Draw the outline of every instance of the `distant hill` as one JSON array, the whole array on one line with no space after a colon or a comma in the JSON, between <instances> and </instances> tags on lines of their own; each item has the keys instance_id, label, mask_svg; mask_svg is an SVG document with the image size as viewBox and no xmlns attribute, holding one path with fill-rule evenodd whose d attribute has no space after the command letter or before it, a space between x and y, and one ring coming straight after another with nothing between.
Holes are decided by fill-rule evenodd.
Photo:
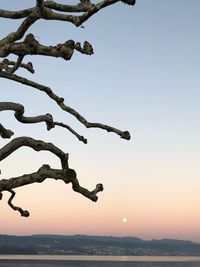
<instances>
[{"instance_id":1,"label":"distant hill","mask_svg":"<svg viewBox=\"0 0 200 267\"><path fill-rule=\"evenodd\" d=\"M30 254L37 255L41 254L56 255L156 255L158 256L165 255L176 256L174 255L196 256L200 256L200 244L191 241L167 239L146 241L135 237L124 237L102 236L76 235L65 236L63 235L42 235L22 236L0 235L0 254Z\"/></svg>"}]
</instances>

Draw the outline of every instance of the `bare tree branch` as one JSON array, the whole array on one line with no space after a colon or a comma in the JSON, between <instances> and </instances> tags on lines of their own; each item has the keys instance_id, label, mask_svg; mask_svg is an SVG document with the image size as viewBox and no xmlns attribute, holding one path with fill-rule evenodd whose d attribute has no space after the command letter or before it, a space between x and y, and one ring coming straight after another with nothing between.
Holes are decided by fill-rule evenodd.
<instances>
[{"instance_id":1,"label":"bare tree branch","mask_svg":"<svg viewBox=\"0 0 200 267\"><path fill-rule=\"evenodd\" d=\"M99 128L114 133L127 140L131 138L130 133L101 123L93 123L88 121L79 113L74 109L66 105L63 98L56 95L52 89L46 86L17 75L14 73L20 68L24 68L34 74L34 70L31 62L23 63L24 57L31 55L39 55L62 58L65 60L70 60L75 50L83 54L89 55L93 55L93 47L87 40L82 45L78 42L70 40L60 44L47 46L41 44L37 41L32 33L27 33L30 27L37 21L41 19L48 20L53 20L70 22L76 26L81 26L83 22L87 21L90 17L104 8L109 6L118 2L122 2L129 5L134 5L136 0L101 0L95 4L88 0L81 0L76 4L68 5L58 3L54 1L36 0L34 7L29 8L17 11L4 10L0 9L0 17L10 19L23 19L15 32L11 32L0 41L0 57L4 58L0 64L0 77L15 81L43 92L56 103L61 109L75 117L81 123L87 128ZM0 149L0 161L5 159L18 149L22 147L29 147L36 151L49 151L58 157L61 162L61 169L53 169L48 165L44 165L36 172L8 179L4 179L0 180L0 201L3 196L2 192L7 191L11 193L8 204L12 209L18 211L21 215L25 217L29 216L29 212L19 207L15 206L12 202L16 194L13 189L29 184L43 182L46 178L58 179L62 180L66 183L72 183L72 189L93 201L98 201L97 193L103 190L103 184L97 184L94 190L90 191L80 185L74 170L69 168L68 163L68 153L64 152L53 144L45 142L41 140L36 140L30 137L19 137L12 140ZM11 110L15 112L15 118L22 123L36 123L45 122L48 130L56 126L62 127L68 130L81 141L86 144L88 140L80 135L69 126L61 122L55 122L51 114L28 117L24 115L24 108L21 104L9 102L0 102L0 111ZM10 129L6 129L0 122L0 136L3 138L10 138L14 134ZM11 54L17 56L16 61L12 61L7 58ZM21 39L25 36L24 40Z\"/></svg>"},{"instance_id":2,"label":"bare tree branch","mask_svg":"<svg viewBox=\"0 0 200 267\"><path fill-rule=\"evenodd\" d=\"M87 12L88 10L91 6L90 0L89 2L88 0L86 4L86 1L80 1L82 2L76 5L70 5L60 4L53 1L45 1L45 7L59 11L64 12L70 12L68 13L73 12L73 13L78 12Z\"/></svg>"},{"instance_id":3,"label":"bare tree branch","mask_svg":"<svg viewBox=\"0 0 200 267\"><path fill-rule=\"evenodd\" d=\"M10 33L10 34L0 41L0 47L7 45L16 41L22 38L31 25L37 21L37 20L41 18L41 15L38 9L39 8L34 8L33 10L27 18L23 21L19 27L16 32L14 32Z\"/></svg>"},{"instance_id":4,"label":"bare tree branch","mask_svg":"<svg viewBox=\"0 0 200 267\"><path fill-rule=\"evenodd\" d=\"M74 6L57 4L56 2L50 1L45 2L41 0L37 0L34 8L18 11L14 11L0 10L0 17L10 18L14 19L19 18L25 18L25 19L20 26L17 31L10 34L2 40L0 42L0 46L3 45L14 42L22 38L30 26L38 20L42 18L48 20L58 20L65 21L73 23L73 24L78 27L89 18L96 13L102 9L115 3L121 0L105 0L100 2L96 4L91 4L90 1L81 1L81 3ZM79 16L64 14L54 12L52 9L61 11L66 12L81 12L85 11L84 15ZM135 5L135 0L122 0L122 2L131 5ZM83 8L85 9L80 9Z\"/></svg>"},{"instance_id":5,"label":"bare tree branch","mask_svg":"<svg viewBox=\"0 0 200 267\"><path fill-rule=\"evenodd\" d=\"M90 1L81 1L81 3L75 6L64 5L56 3L53 1L46 1L45 6L50 8L56 10L64 12L86 12L82 15L78 16L57 13L51 10L46 16L45 19L52 19L56 20L67 21L72 23L76 26L78 27L79 26L87 20L93 15L98 12L102 9L115 3L119 2L121 0L105 0L95 4L91 4ZM135 3L135 0L123 0L121 1L127 4L132 5L136 4Z\"/></svg>"},{"instance_id":6,"label":"bare tree branch","mask_svg":"<svg viewBox=\"0 0 200 267\"><path fill-rule=\"evenodd\" d=\"M0 17L4 18L13 19L20 19L25 18L31 14L33 12L34 8L28 8L30 9L19 10L21 11L16 11L4 10L0 9Z\"/></svg>"},{"instance_id":7,"label":"bare tree branch","mask_svg":"<svg viewBox=\"0 0 200 267\"><path fill-rule=\"evenodd\" d=\"M69 126L63 123L59 122L54 122L55 127L56 126L60 126L67 129L74 135L80 140L78 141L81 141L86 144L87 144L87 139L84 138L84 136L81 136Z\"/></svg>"},{"instance_id":8,"label":"bare tree branch","mask_svg":"<svg viewBox=\"0 0 200 267\"><path fill-rule=\"evenodd\" d=\"M24 56L20 56L22 55L18 56L18 58L15 64L11 70L11 73L14 73L22 64L22 63Z\"/></svg>"},{"instance_id":9,"label":"bare tree branch","mask_svg":"<svg viewBox=\"0 0 200 267\"><path fill-rule=\"evenodd\" d=\"M72 182L72 186L73 190L81 194L95 202L99 199L98 198L96 194L99 192L103 191L103 185L101 184L97 184L95 189L93 191L89 191L89 190L84 188L80 186L77 178L75 178L70 182Z\"/></svg>"},{"instance_id":10,"label":"bare tree branch","mask_svg":"<svg viewBox=\"0 0 200 267\"><path fill-rule=\"evenodd\" d=\"M36 0L36 6L39 8L43 8L44 6L44 0Z\"/></svg>"},{"instance_id":11,"label":"bare tree branch","mask_svg":"<svg viewBox=\"0 0 200 267\"><path fill-rule=\"evenodd\" d=\"M77 178L76 177L76 172L72 169L69 168L64 170L60 169L54 169L50 168L50 166L45 164L36 172L28 174L25 174L21 176L7 179L4 179L0 180L0 192L13 190L11 189L20 187L34 183L41 183L48 178L54 179L57 180L62 180L67 184L72 183L73 190L79 193L92 200L96 202L97 198L96 194L104 190L102 184L97 184L94 190L90 191L80 186Z\"/></svg>"},{"instance_id":12,"label":"bare tree branch","mask_svg":"<svg viewBox=\"0 0 200 267\"><path fill-rule=\"evenodd\" d=\"M9 73L13 73L20 67L25 69L32 73L33 74L35 72L33 68L33 66L31 62L26 63L28 64L13 62L15 61L11 61L6 58L1 62L0 63L0 71L4 70ZM17 69L16 68L13 72L14 65L15 67L17 64ZM13 66L13 67L9 67L9 66Z\"/></svg>"},{"instance_id":13,"label":"bare tree branch","mask_svg":"<svg viewBox=\"0 0 200 267\"><path fill-rule=\"evenodd\" d=\"M21 176L7 179L4 179L0 180L0 186L1 192L4 191L8 191L14 188L18 188L27 185L34 183L40 183L44 182L45 179L49 178L57 180L62 180L67 184L71 182L72 180L76 178L76 173L73 169L67 168L69 169L53 169L48 165L45 164L40 167L38 171L33 173L27 174L25 174Z\"/></svg>"},{"instance_id":14,"label":"bare tree branch","mask_svg":"<svg viewBox=\"0 0 200 267\"><path fill-rule=\"evenodd\" d=\"M61 149L57 148L56 146L51 143L47 143L41 140L36 140L32 138L28 137L19 137L10 141L8 144L1 148L0 153L0 161L4 159L14 152L16 150L20 148L21 147L26 146L31 148L35 150L36 151L48 151L54 154L59 158L60 158L61 164L63 169L68 169L68 153L64 153Z\"/></svg>"},{"instance_id":15,"label":"bare tree branch","mask_svg":"<svg viewBox=\"0 0 200 267\"><path fill-rule=\"evenodd\" d=\"M82 136L81 136L69 126L63 123L59 122L54 122L52 115L48 113L44 115L35 116L29 117L23 115L24 113L24 106L18 103L8 102L0 102L0 111L12 110L15 111L15 117L19 122L24 123L36 123L45 122L47 127L47 130L50 130L56 126L59 126L64 128L68 130L80 140L78 141L81 141L86 144L87 142L87 140ZM0 133L1 137L6 138L10 138L13 133L11 131L4 128L3 125L0 124Z\"/></svg>"},{"instance_id":16,"label":"bare tree branch","mask_svg":"<svg viewBox=\"0 0 200 267\"><path fill-rule=\"evenodd\" d=\"M74 50L75 49L83 54L92 55L93 53L93 49L90 43L86 41L85 40L84 44L82 48L79 42L75 44L74 40L69 40L62 44L59 44L55 46L46 46L42 45L34 38L33 34L28 34L23 42L15 43L14 42L0 47L0 57L6 57L11 54L15 54L20 58L22 62L23 57L27 55L39 55L55 57L60 57L66 60L70 60L73 54ZM20 67L21 62L17 63Z\"/></svg>"},{"instance_id":17,"label":"bare tree branch","mask_svg":"<svg viewBox=\"0 0 200 267\"><path fill-rule=\"evenodd\" d=\"M16 210L20 212L21 216L26 217L28 217L30 215L28 211L27 210L23 210L22 208L15 206L12 202L13 198L14 198L16 193L12 190L8 190L11 194L11 196L8 201L8 205L14 210L16 211Z\"/></svg>"},{"instance_id":18,"label":"bare tree branch","mask_svg":"<svg viewBox=\"0 0 200 267\"><path fill-rule=\"evenodd\" d=\"M19 76L15 75L17 74L12 74L4 72L0 72L0 77L1 77L15 81L29 86L44 92L59 105L61 109L69 113L75 117L84 125L88 128L99 128L107 131L108 132L113 132L120 136L122 138L127 140L131 139L129 131L122 131L118 129L104 124L98 123L93 123L88 121L81 115L75 110L68 106L64 104L64 99L58 96L53 92L51 88L48 87Z\"/></svg>"},{"instance_id":19,"label":"bare tree branch","mask_svg":"<svg viewBox=\"0 0 200 267\"><path fill-rule=\"evenodd\" d=\"M54 127L54 125L53 118L51 114L42 115L33 117L27 117L23 116L24 112L24 106L18 103L8 102L0 102L0 111L12 110L15 111L15 117L19 122L24 123L34 123L45 122L47 127L47 130L49 130Z\"/></svg>"},{"instance_id":20,"label":"bare tree branch","mask_svg":"<svg viewBox=\"0 0 200 267\"><path fill-rule=\"evenodd\" d=\"M11 189L21 187L29 184L36 183L41 183L48 178L54 179L57 180L63 180L65 184L72 183L72 186L73 190L79 193L93 201L96 202L98 198L97 195L99 192L103 191L103 187L102 184L97 184L95 189L91 191L85 188L80 186L77 178L76 177L76 172L72 169L66 169L62 170L58 169L53 169L48 165L43 165L37 172L28 174L25 174L21 176L8 179L4 179L0 180L0 199L1 201L3 195L2 192L4 191L8 191L12 194L8 201L9 206L14 210L16 210L20 212L21 216L28 217L30 212L26 211L25 211L20 208L13 205L12 201L15 195L15 192Z\"/></svg>"},{"instance_id":21,"label":"bare tree branch","mask_svg":"<svg viewBox=\"0 0 200 267\"><path fill-rule=\"evenodd\" d=\"M3 138L9 138L14 134L11 130L4 128L4 127L0 122L0 136Z\"/></svg>"}]
</instances>

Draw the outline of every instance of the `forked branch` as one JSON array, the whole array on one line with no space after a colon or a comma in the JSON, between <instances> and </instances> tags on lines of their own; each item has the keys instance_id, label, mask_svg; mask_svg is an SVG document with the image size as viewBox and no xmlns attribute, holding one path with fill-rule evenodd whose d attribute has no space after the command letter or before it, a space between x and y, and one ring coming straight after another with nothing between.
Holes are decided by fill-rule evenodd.
<instances>
[{"instance_id":1,"label":"forked branch","mask_svg":"<svg viewBox=\"0 0 200 267\"><path fill-rule=\"evenodd\" d=\"M24 116L24 106L18 103L8 102L0 102L0 112L3 111L11 110L15 111L15 117L19 122L24 123L32 124L36 123L45 122L47 127L47 130L50 130L56 126L58 126L64 128L68 130L81 141L86 144L87 143L87 139L80 135L74 130L69 126L61 122L55 122L53 119L52 115L48 113L44 115L34 116L30 117ZM11 130L7 129L1 124L0 125L0 136L3 138L9 138L14 134Z\"/></svg>"},{"instance_id":2,"label":"forked branch","mask_svg":"<svg viewBox=\"0 0 200 267\"><path fill-rule=\"evenodd\" d=\"M103 191L103 185L101 184L97 184L94 190L90 191L87 189L81 186L80 185L76 176L76 172L72 169L68 168L69 169L53 169L48 165L43 165L37 172L28 174L25 174L21 176L8 179L4 179L0 180L0 200L2 199L3 195L2 191L7 191L11 193L11 196L8 201L9 206L14 210L16 210L20 212L21 216L28 217L30 213L28 211L16 206L12 203L13 198L15 197L15 193L12 188L16 188L21 187L25 185L36 183L40 183L44 182L47 178L49 178L57 180L61 180L65 183L68 184L68 183L72 183L72 189L76 192L80 193L80 194L94 202L95 202L99 199L98 198L97 194L102 191Z\"/></svg>"},{"instance_id":3,"label":"forked branch","mask_svg":"<svg viewBox=\"0 0 200 267\"><path fill-rule=\"evenodd\" d=\"M18 103L8 102L0 102L0 112L2 111L6 111L10 110L15 111L15 117L19 122L24 123L34 123L45 122L48 130L52 129L54 127L54 123L53 118L51 114L47 114L38 116L31 117L27 117L23 115L24 113L24 106Z\"/></svg>"},{"instance_id":4,"label":"forked branch","mask_svg":"<svg viewBox=\"0 0 200 267\"><path fill-rule=\"evenodd\" d=\"M64 98L59 96L49 87L35 82L24 77L15 74L19 68L24 68L33 74L35 71L31 62L25 63L23 62L26 56L39 55L61 58L65 60L70 60L75 50L83 54L89 55L93 55L93 47L87 40L81 46L81 43L70 40L54 45L44 45L38 42L32 33L27 33L32 25L37 21L41 19L46 20L53 20L69 22L79 27L92 16L104 8L119 2L134 6L136 0L100 0L93 3L89 0L81 0L76 4L62 4L54 1L40 0L36 0L34 6L26 9L16 11L4 10L0 10L0 17L10 19L21 19L16 31L10 33L0 41L0 57L4 59L0 63L0 78L12 80L45 93L64 111L72 115L87 128L99 128L114 133L127 140L131 138L129 131L123 131L105 124L90 122L76 110L65 104ZM18 211L22 216L28 217L30 212L12 204L16 193L13 189L33 183L41 183L48 178L60 180L67 184L71 182L73 190L79 193L93 201L97 201L97 194L104 189L102 184L97 184L94 190L90 191L79 184L75 170L69 168L68 161L68 153L64 152L53 144L27 137L19 137L12 140L0 149L0 161L5 159L18 149L22 147L29 147L36 151L48 151L52 153L60 159L61 165L61 169L53 169L48 165L43 165L38 171L13 178L0 180L0 201L4 193L1 192L7 191L11 193L8 204L12 209ZM87 143L86 139L75 131L69 126L61 122L54 121L52 115L48 113L44 115L34 116L30 117L24 116L24 108L21 104L9 102L0 102L0 111L4 111L11 110L15 112L15 118L22 123L36 123L45 122L48 131L56 126L62 127L68 130L82 142ZM14 134L10 129L6 129L0 122L0 136L3 138L10 138ZM16 60L7 59L11 55L16 57Z\"/></svg>"},{"instance_id":5,"label":"forked branch","mask_svg":"<svg viewBox=\"0 0 200 267\"><path fill-rule=\"evenodd\" d=\"M0 73L3 70L9 73L13 73L19 68L23 68L27 70L33 74L34 74L35 70L34 72L33 66L31 62L29 62L26 64L22 63L21 58L20 56L19 59L15 62L16 61L11 61L5 58L1 63L0 61Z\"/></svg>"},{"instance_id":6,"label":"forked branch","mask_svg":"<svg viewBox=\"0 0 200 267\"><path fill-rule=\"evenodd\" d=\"M63 169L68 169L68 157L69 155L65 153L60 149L53 144L51 143L47 143L41 140L36 140L32 138L28 137L19 137L12 140L6 145L0 149L0 161L4 159L21 147L26 146L31 148L35 150L36 151L48 151L52 153L58 157L59 159L60 157L61 164Z\"/></svg>"},{"instance_id":7,"label":"forked branch","mask_svg":"<svg viewBox=\"0 0 200 267\"><path fill-rule=\"evenodd\" d=\"M115 133L121 137L122 138L128 140L131 138L130 133L127 131L122 131L116 128L100 123L93 123L88 121L80 114L75 110L64 103L64 98L60 97L54 93L52 89L46 86L27 79L25 78L12 73L0 72L0 77L12 80L34 88L41 91L45 93L53 100L58 104L61 109L69 113L75 117L87 128L98 128L108 131L106 132L111 132Z\"/></svg>"},{"instance_id":8,"label":"forked branch","mask_svg":"<svg viewBox=\"0 0 200 267\"><path fill-rule=\"evenodd\" d=\"M82 48L80 43L78 42L76 43L72 40L68 40L64 43L62 44L58 44L55 46L46 46L41 44L35 39L34 35L30 33L25 38L23 42L14 42L0 46L0 57L6 57L10 55L11 54L17 55L18 59L15 65L16 65L15 69L10 72L14 73L21 65L22 61L25 56L30 55L40 55L52 57L59 57L64 59L65 60L70 60L73 54L74 50L76 50L83 54L89 55L93 55L93 50L92 46L89 42L85 41Z\"/></svg>"},{"instance_id":9,"label":"forked branch","mask_svg":"<svg viewBox=\"0 0 200 267\"><path fill-rule=\"evenodd\" d=\"M8 179L4 179L0 180L0 198L1 200L3 195L2 192L4 191L8 191L11 193L11 197L9 198L8 203L11 208L20 212L21 216L27 217L29 216L29 212L18 207L13 204L12 201L15 195L13 189L19 187L37 182L37 183L41 183L47 178L52 178L58 180L58 179L63 180L66 184L71 183L73 190L79 193L93 201L98 201L97 193L104 190L102 184L97 184L95 189L91 191L79 185L78 180L76 176L76 172L68 167L68 155L54 145L50 143L46 143L40 140L35 140L31 138L27 137L20 137L15 139L14 139L0 150L0 161L6 158L12 153L19 148L23 146L27 146L32 148L36 151L43 151L47 150L54 154L60 158L62 169L53 169L48 165L43 165L37 172L23 175L21 176Z\"/></svg>"},{"instance_id":10,"label":"forked branch","mask_svg":"<svg viewBox=\"0 0 200 267\"><path fill-rule=\"evenodd\" d=\"M91 4L91 2L85 0L76 5L62 5L57 3L53 1L48 1L36 0L36 4L35 7L23 10L17 11L0 10L0 17L13 19L17 19L26 18L19 27L16 32L11 33L0 41L0 46L14 42L21 39L27 31L31 25L35 23L37 20L42 19L50 20L65 21L73 23L73 24L78 27L87 20L93 15L98 12L102 9L115 3L120 2L120 0L103 0L96 4ZM84 14L79 16L77 15L58 13L53 10L58 10L64 12L71 12L75 13L84 12ZM121 0L124 4L135 5L135 0Z\"/></svg>"}]
</instances>

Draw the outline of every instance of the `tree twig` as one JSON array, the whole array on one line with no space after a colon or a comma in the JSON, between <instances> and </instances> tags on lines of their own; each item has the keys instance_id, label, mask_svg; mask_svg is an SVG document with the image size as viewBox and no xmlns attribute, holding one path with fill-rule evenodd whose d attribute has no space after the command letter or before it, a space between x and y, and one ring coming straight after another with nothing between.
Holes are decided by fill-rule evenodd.
<instances>
[{"instance_id":1,"label":"tree twig","mask_svg":"<svg viewBox=\"0 0 200 267\"><path fill-rule=\"evenodd\" d=\"M9 65L11 66L15 66L17 63L15 61L11 61L6 58L1 62L0 63L0 71L4 70L9 73L12 73L12 69L14 68L9 67ZM26 63L28 64L23 63L19 64L19 67L23 68L27 70L33 74L34 74L35 70L34 72L33 66L31 62Z\"/></svg>"},{"instance_id":2,"label":"tree twig","mask_svg":"<svg viewBox=\"0 0 200 267\"><path fill-rule=\"evenodd\" d=\"M87 198L95 202L98 200L97 194L102 191L103 191L103 185L101 184L97 184L94 190L90 191L87 189L81 186L80 185L76 176L76 172L72 169L69 168L64 170L62 169L53 169L48 165L43 165L38 171L33 173L27 174L25 174L21 176L8 179L4 179L0 180L0 199L1 201L3 195L2 192L4 191L8 191L12 194L8 201L9 206L14 210L16 210L20 212L21 216L27 217L29 216L29 212L20 208L21 207L16 207L12 202L13 198L15 197L15 193L12 188L17 188L23 186L34 183L40 183L44 182L45 179L49 178L57 180L61 180L65 183L67 184L72 183L72 189L76 192L80 193L81 194Z\"/></svg>"},{"instance_id":3,"label":"tree twig","mask_svg":"<svg viewBox=\"0 0 200 267\"><path fill-rule=\"evenodd\" d=\"M15 64L11 70L11 73L14 73L22 64L22 63L24 56L20 56L22 55L18 56L17 60Z\"/></svg>"},{"instance_id":4,"label":"tree twig","mask_svg":"<svg viewBox=\"0 0 200 267\"><path fill-rule=\"evenodd\" d=\"M87 139L83 138L85 137L80 135L69 126L63 123L59 122L54 122L55 127L56 126L60 126L67 129L74 135L78 138L78 140L83 142L83 143L87 144Z\"/></svg>"},{"instance_id":5,"label":"tree twig","mask_svg":"<svg viewBox=\"0 0 200 267\"><path fill-rule=\"evenodd\" d=\"M8 205L14 210L19 212L21 215L21 216L25 217L29 217L30 214L29 213L27 210L23 210L22 208L15 206L12 202L12 201L16 194L13 190L6 190L9 191L11 194L11 196L8 201Z\"/></svg>"}]
</instances>

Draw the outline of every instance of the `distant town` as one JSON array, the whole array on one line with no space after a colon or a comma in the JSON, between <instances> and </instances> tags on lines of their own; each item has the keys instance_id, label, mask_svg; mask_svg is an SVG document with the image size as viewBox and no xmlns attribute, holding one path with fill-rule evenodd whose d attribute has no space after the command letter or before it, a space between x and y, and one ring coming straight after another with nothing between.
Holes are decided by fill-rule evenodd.
<instances>
[{"instance_id":1,"label":"distant town","mask_svg":"<svg viewBox=\"0 0 200 267\"><path fill-rule=\"evenodd\" d=\"M46 255L91 255L134 256L200 256L200 244L190 241L167 239L146 241L135 237L123 237L101 236L77 235L66 236L62 235L42 235L22 236L0 235L0 254Z\"/></svg>"}]
</instances>

